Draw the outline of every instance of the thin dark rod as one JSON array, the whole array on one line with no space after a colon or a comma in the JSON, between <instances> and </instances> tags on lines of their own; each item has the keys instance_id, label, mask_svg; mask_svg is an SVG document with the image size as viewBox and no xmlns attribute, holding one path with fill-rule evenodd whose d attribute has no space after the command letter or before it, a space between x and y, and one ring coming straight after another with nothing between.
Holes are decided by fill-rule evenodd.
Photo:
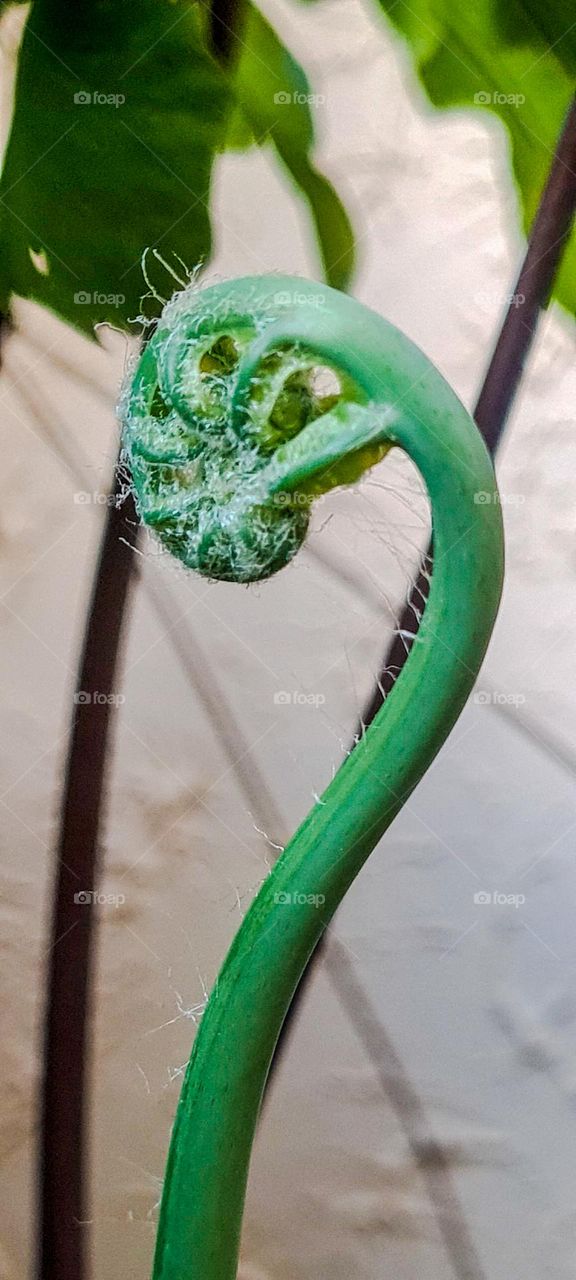
<instances>
[{"instance_id":1,"label":"thin dark rod","mask_svg":"<svg viewBox=\"0 0 576 1280\"><path fill-rule=\"evenodd\" d=\"M87 1029L93 953L95 904L93 895L98 885L100 836L114 690L118 679L119 651L133 571L138 523L131 495L121 503L121 482L116 471L113 502L108 506L85 631L67 759L61 814L48 965L41 1104L40 1151L40 1205L38 1269L41 1280L80 1280L88 1274L85 1225L88 1216L85 1164Z\"/></svg>"}]
</instances>

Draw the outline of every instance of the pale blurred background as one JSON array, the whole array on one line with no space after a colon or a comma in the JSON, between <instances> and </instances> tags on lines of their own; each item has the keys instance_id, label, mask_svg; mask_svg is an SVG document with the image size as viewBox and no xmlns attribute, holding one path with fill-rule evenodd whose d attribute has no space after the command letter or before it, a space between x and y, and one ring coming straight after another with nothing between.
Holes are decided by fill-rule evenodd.
<instances>
[{"instance_id":1,"label":"pale blurred background","mask_svg":"<svg viewBox=\"0 0 576 1280\"><path fill-rule=\"evenodd\" d=\"M575 337L573 324L554 307L546 314L498 461L507 535L508 575L503 609L477 690L445 749L355 884L331 931L328 964L315 982L266 1111L254 1151L240 1280L565 1280L576 1264L576 1096L575 771ZM142 1280L149 1273L160 1187L170 1127L197 1019L232 935L273 858L341 761L390 634L390 622L427 535L423 509L407 466L386 460L359 491L334 494L317 512L307 551L271 583L250 588L211 584L183 572L147 539L129 625L110 773L103 890L126 901L100 909L93 1080L93 1280ZM0 1280L30 1275L34 1199L35 1095L55 826L79 645L118 437L114 406L130 347L120 334L104 332L100 350L33 306L18 307L19 330L6 342L0 383L2 639L3 994L1 1167L4 1181ZM321 161L347 197L361 244L355 295L407 331L472 407L523 250L502 129L483 113L432 113L414 79L401 44L353 0L311 8L275 3L265 7L309 72L318 95ZM216 252L206 278L278 270L314 277L319 270L304 211L266 153L220 159L214 189ZM475 893L515 895L516 904L474 902ZM442 1144L447 1170L435 1169L433 1139ZM8 99L9 57L4 54L4 101Z\"/></svg>"}]
</instances>

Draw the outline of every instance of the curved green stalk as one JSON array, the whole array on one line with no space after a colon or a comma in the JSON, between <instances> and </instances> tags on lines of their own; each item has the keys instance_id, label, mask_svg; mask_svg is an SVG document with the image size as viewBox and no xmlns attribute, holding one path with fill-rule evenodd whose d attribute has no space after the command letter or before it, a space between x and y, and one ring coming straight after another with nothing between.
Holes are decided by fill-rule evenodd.
<instances>
[{"instance_id":1,"label":"curved green stalk","mask_svg":"<svg viewBox=\"0 0 576 1280\"><path fill-rule=\"evenodd\" d=\"M482 661L498 608L502 577L502 527L491 462L471 418L431 363L398 331L354 301L327 288L284 278L256 278L222 285L176 299L145 354L125 404L126 434L142 515L150 512L165 541L204 571L247 580L247 569L257 578L287 562L303 534L301 517L309 498L337 484L348 483L394 445L406 451L423 475L431 501L435 552L433 580L424 619L406 667L375 721L287 846L247 914L220 973L197 1036L179 1102L166 1173L153 1280L235 1280L248 1165L258 1112L273 1049L293 994L311 952L358 871L436 755L462 709ZM330 403L315 401L309 371L320 363L338 372L341 395ZM211 386L212 360L232 349L222 338L233 338L237 357L225 378ZM273 526L277 516L295 518L292 540ZM150 412L160 389L163 418L154 425ZM191 492L208 480L211 494ZM166 462L167 451L176 450L176 461Z\"/></svg>"}]
</instances>

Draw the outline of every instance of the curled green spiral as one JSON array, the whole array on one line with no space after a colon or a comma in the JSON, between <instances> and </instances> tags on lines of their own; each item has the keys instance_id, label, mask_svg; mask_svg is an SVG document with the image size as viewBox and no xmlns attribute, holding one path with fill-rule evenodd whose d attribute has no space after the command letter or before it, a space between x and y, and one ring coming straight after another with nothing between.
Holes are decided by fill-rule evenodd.
<instances>
[{"instance_id":1,"label":"curled green spiral","mask_svg":"<svg viewBox=\"0 0 576 1280\"><path fill-rule=\"evenodd\" d=\"M318 381L318 358L301 338L302 315L307 314L312 331L320 323L322 310L334 291L272 277L266 280L236 282L200 291L191 289L177 295L165 310L158 328L146 348L122 404L124 439L141 518L184 565L212 578L246 583L270 576L293 558L307 534L310 504L321 491L355 480L387 451L388 444L365 444L354 457L332 458L333 444L354 404L358 414L367 397L335 358L329 361L336 389L326 392ZM290 474L313 427L314 450L328 450L326 468L304 466L297 477ZM367 438L375 431L374 417L364 414Z\"/></svg>"},{"instance_id":2,"label":"curled green spiral","mask_svg":"<svg viewBox=\"0 0 576 1280\"><path fill-rule=\"evenodd\" d=\"M141 514L182 562L207 575L244 582L267 576L289 562L305 536L311 499L333 486L353 482L394 445L404 450L421 471L431 501L435 560L429 598L418 635L403 671L375 719L281 855L243 921L222 968L198 1031L179 1101L166 1172L154 1266L154 1280L235 1280L250 1153L265 1081L279 1031L306 963L350 884L431 763L459 715L479 670L497 613L503 574L502 524L492 464L474 422L434 366L406 337L376 314L329 288L279 276L225 282L202 291L186 290L168 306L124 397L125 439ZM328 398L319 394L315 381L318 367L331 369L335 382Z\"/></svg>"}]
</instances>

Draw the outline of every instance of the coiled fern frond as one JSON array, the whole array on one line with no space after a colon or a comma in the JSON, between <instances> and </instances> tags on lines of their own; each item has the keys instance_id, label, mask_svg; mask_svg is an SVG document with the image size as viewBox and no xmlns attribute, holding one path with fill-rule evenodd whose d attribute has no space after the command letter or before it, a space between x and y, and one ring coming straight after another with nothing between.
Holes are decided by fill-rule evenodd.
<instances>
[{"instance_id":1,"label":"coiled fern frond","mask_svg":"<svg viewBox=\"0 0 576 1280\"><path fill-rule=\"evenodd\" d=\"M313 497L338 485L353 482L391 446L381 440L382 405L371 405L369 391L347 369L346 351L315 352L330 301L342 297L326 287L275 277L183 291L168 305L123 400L124 438L142 520L158 534L163 544L188 567L212 578L248 583L269 576L292 560L306 536ZM345 444L352 431L355 438L352 450Z\"/></svg>"},{"instance_id":2,"label":"coiled fern frond","mask_svg":"<svg viewBox=\"0 0 576 1280\"><path fill-rule=\"evenodd\" d=\"M240 927L204 1014L183 1085L168 1159L153 1280L235 1280L250 1150L268 1069L282 1023L307 961L351 882L434 758L456 720L476 678L496 617L503 572L502 525L491 461L473 421L433 365L398 330L351 299L328 288L289 278L261 277L225 283L200 291L186 290L168 306L124 396L125 439L141 515L182 563L211 577L247 582L268 576L289 562L305 537L311 500L331 487L352 482L394 445L404 449L421 472L431 500L435 565L423 621L403 671L375 719L279 858ZM331 371L333 384L327 393L318 388L318 368Z\"/></svg>"}]
</instances>

